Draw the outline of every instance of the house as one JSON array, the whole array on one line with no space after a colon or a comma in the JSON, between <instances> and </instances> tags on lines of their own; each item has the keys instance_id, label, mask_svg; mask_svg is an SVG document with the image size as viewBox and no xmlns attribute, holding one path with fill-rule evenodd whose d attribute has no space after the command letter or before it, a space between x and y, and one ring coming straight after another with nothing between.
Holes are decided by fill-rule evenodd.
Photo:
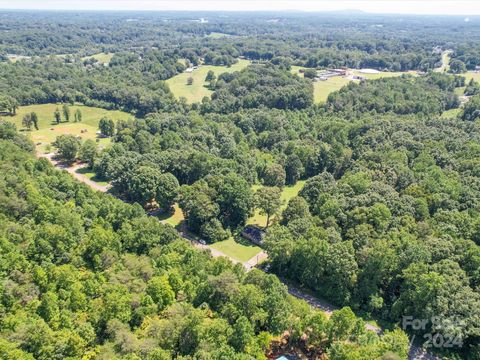
<instances>
[{"instance_id":1,"label":"house","mask_svg":"<svg viewBox=\"0 0 480 360\"><path fill-rule=\"evenodd\" d=\"M247 225L243 230L241 234L242 236L243 237L255 244L261 246L263 242L263 238L265 237L265 231L259 227L255 225Z\"/></svg>"}]
</instances>

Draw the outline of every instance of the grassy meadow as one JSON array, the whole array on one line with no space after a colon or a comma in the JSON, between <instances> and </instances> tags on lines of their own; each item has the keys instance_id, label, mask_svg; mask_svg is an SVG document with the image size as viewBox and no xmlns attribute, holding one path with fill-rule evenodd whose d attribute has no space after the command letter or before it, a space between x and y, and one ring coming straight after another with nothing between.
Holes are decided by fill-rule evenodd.
<instances>
[{"instance_id":1,"label":"grassy meadow","mask_svg":"<svg viewBox=\"0 0 480 360\"><path fill-rule=\"evenodd\" d=\"M207 82L204 81L208 71L213 70L216 76L226 72L233 72L241 70L250 64L250 61L241 59L230 67L222 66L203 65L189 74L185 72L177 75L171 78L166 81L170 89L176 98L184 97L190 103L200 102L205 96L210 97L212 91L206 88ZM193 85L187 85L187 81L191 76L193 79Z\"/></svg>"},{"instance_id":2,"label":"grassy meadow","mask_svg":"<svg viewBox=\"0 0 480 360\"><path fill-rule=\"evenodd\" d=\"M354 80L350 78L341 76L336 76L323 81L319 81L313 82L314 90L314 103L324 103L327 99L329 94L335 91L339 90L350 82L354 81L358 82L358 80ZM367 79L377 79L387 77L391 77L400 76L404 74L409 74L416 75L416 72L380 72L376 74L364 74L357 70L353 70L353 74L365 77ZM300 66L291 66L291 72L298 75L303 77L303 74L299 71L307 68Z\"/></svg>"},{"instance_id":3,"label":"grassy meadow","mask_svg":"<svg viewBox=\"0 0 480 360\"><path fill-rule=\"evenodd\" d=\"M48 151L48 146L55 140L57 136L64 134L70 134L78 136L84 140L97 138L98 122L103 117L108 117L115 121L132 119L133 115L117 110L109 110L81 105L74 105L70 106L70 122L65 122L62 115L62 122L58 125L54 120L54 112L57 107L62 113L62 104L43 104L37 105L23 106L18 109L16 115L3 117L4 119L14 123L24 134L28 133L36 145L38 150L42 152ZM39 130L33 129L29 131L23 127L22 120L25 115L34 111L38 115L39 121ZM77 123L73 122L74 114L78 108L82 114L82 121ZM99 146L106 146L111 140L107 138L98 138Z\"/></svg>"},{"instance_id":4,"label":"grassy meadow","mask_svg":"<svg viewBox=\"0 0 480 360\"><path fill-rule=\"evenodd\" d=\"M111 60L114 54L112 53L99 53L97 54L96 54L88 56L82 58L82 61L87 60L93 58L97 60L98 62L102 63L106 63L108 64Z\"/></svg>"},{"instance_id":5,"label":"grassy meadow","mask_svg":"<svg viewBox=\"0 0 480 360\"><path fill-rule=\"evenodd\" d=\"M243 243L237 242L232 236L229 239L211 244L210 247L219 251L220 251L226 255L231 257L241 262L245 262L247 261L256 255L261 251L261 248L250 243L246 239Z\"/></svg>"}]
</instances>

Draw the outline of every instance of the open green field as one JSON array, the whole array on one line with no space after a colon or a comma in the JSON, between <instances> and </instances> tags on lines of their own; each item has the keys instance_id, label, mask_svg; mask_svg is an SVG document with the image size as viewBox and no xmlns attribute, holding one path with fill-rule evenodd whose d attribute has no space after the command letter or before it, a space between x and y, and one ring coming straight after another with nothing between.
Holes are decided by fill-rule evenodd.
<instances>
[{"instance_id":1,"label":"open green field","mask_svg":"<svg viewBox=\"0 0 480 360\"><path fill-rule=\"evenodd\" d=\"M244 244L237 242L232 236L229 239L212 244L210 247L219 251L220 251L226 255L231 257L239 261L243 262L247 261L259 253L262 249L257 246L255 246L249 243L245 240Z\"/></svg>"},{"instance_id":2,"label":"open green field","mask_svg":"<svg viewBox=\"0 0 480 360\"><path fill-rule=\"evenodd\" d=\"M98 62L102 63L106 63L108 64L111 60L114 54L112 53L99 53L97 54L96 54L88 56L82 58L82 61L87 60L93 58L97 60Z\"/></svg>"},{"instance_id":3,"label":"open green field","mask_svg":"<svg viewBox=\"0 0 480 360\"><path fill-rule=\"evenodd\" d=\"M284 187L281 195L281 199L283 203L281 207L281 212L288 206L288 201L299 194L304 185L306 181L304 180L299 180L295 185L291 186L286 186ZM264 227L266 224L267 217L265 215L261 215L257 209L254 215L246 222L249 224L253 224L258 225ZM262 187L261 185L254 185L251 190L255 191ZM270 223L274 218L273 216L270 220Z\"/></svg>"},{"instance_id":4,"label":"open green field","mask_svg":"<svg viewBox=\"0 0 480 360\"><path fill-rule=\"evenodd\" d=\"M216 32L211 32L210 34L206 35L206 37L211 38L216 38L231 37L232 35L224 33Z\"/></svg>"},{"instance_id":5,"label":"open green field","mask_svg":"<svg viewBox=\"0 0 480 360\"><path fill-rule=\"evenodd\" d=\"M441 118L456 118L460 113L462 111L461 108L454 108L456 109L451 109L443 112L441 116Z\"/></svg>"},{"instance_id":6,"label":"open green field","mask_svg":"<svg viewBox=\"0 0 480 360\"><path fill-rule=\"evenodd\" d=\"M42 152L46 151L49 144L55 140L57 136L64 134L69 134L77 136L85 140L97 138L98 123L101 118L105 116L115 121L122 119L123 120L133 119L133 115L117 110L109 110L81 105L74 105L70 106L71 119L70 122L62 122L58 124L55 123L53 114L56 108L62 111L62 104L42 104L38 105L23 106L18 109L16 115L4 117L4 119L14 123L20 131L25 134L28 132L31 138L37 146L38 150ZM25 115L34 111L38 115L39 121L39 130L32 129L29 133L22 125L22 120ZM78 123L73 122L74 113L78 108L82 113L82 121ZM106 146L111 140L107 138L99 138L98 142L100 146Z\"/></svg>"},{"instance_id":7,"label":"open green field","mask_svg":"<svg viewBox=\"0 0 480 360\"><path fill-rule=\"evenodd\" d=\"M184 219L184 215L182 211L179 207L177 203L175 203L173 207L173 212L171 213L166 214L162 214L158 217L162 222L166 223L174 227L176 227L181 224Z\"/></svg>"},{"instance_id":8,"label":"open green field","mask_svg":"<svg viewBox=\"0 0 480 360\"><path fill-rule=\"evenodd\" d=\"M350 81L354 81L347 78L348 77L342 77L338 76L334 77L328 79L324 81L317 81L313 83L314 89L314 103L325 103L330 93L340 90L343 86L347 85Z\"/></svg>"},{"instance_id":9,"label":"open green field","mask_svg":"<svg viewBox=\"0 0 480 360\"><path fill-rule=\"evenodd\" d=\"M229 73L241 70L250 64L250 61L240 59L237 63L232 65L231 67L221 66L204 65L190 73L181 73L165 81L176 98L185 97L188 103L200 102L205 96L210 97L212 91L206 88L207 82L205 82L205 78L209 70L213 70L217 78L221 73L229 72ZM189 77L193 77L193 85L187 85L187 81Z\"/></svg>"},{"instance_id":10,"label":"open green field","mask_svg":"<svg viewBox=\"0 0 480 360\"><path fill-rule=\"evenodd\" d=\"M323 81L317 81L313 82L314 90L314 103L322 103L326 101L329 94L340 89L351 81L358 81L352 79L348 77L340 76L336 76ZM370 74L362 73L357 70L353 70L353 74L365 77L367 79L377 79L387 77L393 77L400 76L404 74L409 74L416 75L417 73L413 71L411 72L382 72L375 74ZM290 70L293 74L297 74L303 78L303 74L299 72L301 69L305 69L305 67L299 66L291 66L291 70Z\"/></svg>"}]
</instances>

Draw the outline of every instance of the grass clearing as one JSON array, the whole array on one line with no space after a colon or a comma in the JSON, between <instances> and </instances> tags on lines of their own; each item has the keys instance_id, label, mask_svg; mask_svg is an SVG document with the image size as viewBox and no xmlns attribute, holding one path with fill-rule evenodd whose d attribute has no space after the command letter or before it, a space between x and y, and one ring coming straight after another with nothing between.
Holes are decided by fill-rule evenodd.
<instances>
[{"instance_id":1,"label":"grass clearing","mask_svg":"<svg viewBox=\"0 0 480 360\"><path fill-rule=\"evenodd\" d=\"M237 63L230 66L232 67L220 66L204 65L195 70L190 73L185 72L177 75L171 78L166 81L170 89L177 99L181 97L186 98L187 102L190 103L200 102L205 96L209 97L213 92L205 87L208 83L204 80L209 70L213 70L217 77L221 74L227 72L229 73L241 70L250 64L250 61L241 59ZM191 76L193 79L193 85L187 85L187 81Z\"/></svg>"},{"instance_id":2,"label":"grass clearing","mask_svg":"<svg viewBox=\"0 0 480 360\"><path fill-rule=\"evenodd\" d=\"M466 85L472 79L477 82L480 82L480 72L469 71L460 75L464 76L466 79Z\"/></svg>"},{"instance_id":3,"label":"grass clearing","mask_svg":"<svg viewBox=\"0 0 480 360\"><path fill-rule=\"evenodd\" d=\"M326 102L329 94L340 89L352 81L358 82L358 80L354 80L348 77L344 76L335 76L322 81L313 81L314 91L314 103L322 103ZM416 71L400 72L381 72L374 74L362 73L358 70L351 70L354 75L362 76L367 79L370 80L388 77L393 77L400 76L406 74L417 75ZM300 66L291 66L291 73L296 74L302 77L305 76L299 71L307 68Z\"/></svg>"},{"instance_id":4,"label":"grass clearing","mask_svg":"<svg viewBox=\"0 0 480 360\"><path fill-rule=\"evenodd\" d=\"M291 186L285 186L281 194L281 199L283 203L280 209L281 212L287 207L288 201L299 194L304 185L306 181L304 180L299 180L295 185ZM253 224L265 227L267 218L266 215L261 215L259 210L255 210L255 214L247 220L247 224ZM256 191L263 186L261 185L253 185L251 190ZM276 217L272 217L269 222L272 222Z\"/></svg>"},{"instance_id":5,"label":"grass clearing","mask_svg":"<svg viewBox=\"0 0 480 360\"><path fill-rule=\"evenodd\" d=\"M455 118L459 115L462 110L461 108L457 108L453 109L447 110L442 113L441 118L445 118L443 119L450 118Z\"/></svg>"},{"instance_id":6,"label":"grass clearing","mask_svg":"<svg viewBox=\"0 0 480 360\"><path fill-rule=\"evenodd\" d=\"M83 57L82 60L83 61L93 58L97 60L99 62L108 64L111 60L114 55L113 53L97 53L99 54L94 54L89 56Z\"/></svg>"},{"instance_id":7,"label":"grass clearing","mask_svg":"<svg viewBox=\"0 0 480 360\"><path fill-rule=\"evenodd\" d=\"M211 33L205 36L205 37L210 38L219 38L230 37L233 35L219 32L211 32Z\"/></svg>"},{"instance_id":8,"label":"grass clearing","mask_svg":"<svg viewBox=\"0 0 480 360\"><path fill-rule=\"evenodd\" d=\"M246 239L244 243L237 242L232 236L229 239L222 241L209 245L212 248L222 252L226 255L231 257L241 262L245 262L257 255L262 249L249 243Z\"/></svg>"},{"instance_id":9,"label":"grass clearing","mask_svg":"<svg viewBox=\"0 0 480 360\"><path fill-rule=\"evenodd\" d=\"M88 178L88 179L97 183L100 185L105 186L109 185L109 183L105 181L103 181L97 178L95 172L94 174L93 170L87 167L83 167L76 170L76 173L81 174Z\"/></svg>"},{"instance_id":10,"label":"grass clearing","mask_svg":"<svg viewBox=\"0 0 480 360\"><path fill-rule=\"evenodd\" d=\"M314 89L314 103L325 103L330 93L340 90L344 86L348 84L351 80L346 77L337 76L324 81L317 81L313 83Z\"/></svg>"},{"instance_id":11,"label":"grass clearing","mask_svg":"<svg viewBox=\"0 0 480 360\"><path fill-rule=\"evenodd\" d=\"M175 203L173 207L173 212L169 213L160 214L159 216L159 220L174 227L178 226L185 220L184 215L182 211L179 207L177 203Z\"/></svg>"},{"instance_id":12,"label":"grass clearing","mask_svg":"<svg viewBox=\"0 0 480 360\"><path fill-rule=\"evenodd\" d=\"M70 106L71 119L70 122L62 122L58 124L55 123L53 113L57 107L62 113L62 104L41 104L37 105L22 106L18 109L16 115L3 117L5 120L13 122L20 131L24 134L28 134L34 143L37 144L37 149L42 152L46 151L49 144L54 141L57 136L64 134L69 134L77 136L84 140L89 139L98 139L99 146L104 147L111 141L107 138L97 138L98 123L101 118L105 116L115 121L133 119L133 115L117 110L109 110L81 105L74 105ZM22 120L25 115L34 111L38 117L39 130L34 130L28 131L22 125ZM73 122L74 113L78 108L82 114L82 121L77 123Z\"/></svg>"}]
</instances>

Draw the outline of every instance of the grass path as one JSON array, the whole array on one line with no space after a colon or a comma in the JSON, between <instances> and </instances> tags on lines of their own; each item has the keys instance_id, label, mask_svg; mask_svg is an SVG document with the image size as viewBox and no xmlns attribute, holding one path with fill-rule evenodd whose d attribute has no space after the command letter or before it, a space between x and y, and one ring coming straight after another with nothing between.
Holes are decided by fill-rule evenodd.
<instances>
[{"instance_id":1,"label":"grass path","mask_svg":"<svg viewBox=\"0 0 480 360\"><path fill-rule=\"evenodd\" d=\"M447 50L442 53L442 65L438 68L434 69L435 72L446 72L448 71L450 67L449 66L451 56L450 56L453 51L451 50Z\"/></svg>"}]
</instances>

